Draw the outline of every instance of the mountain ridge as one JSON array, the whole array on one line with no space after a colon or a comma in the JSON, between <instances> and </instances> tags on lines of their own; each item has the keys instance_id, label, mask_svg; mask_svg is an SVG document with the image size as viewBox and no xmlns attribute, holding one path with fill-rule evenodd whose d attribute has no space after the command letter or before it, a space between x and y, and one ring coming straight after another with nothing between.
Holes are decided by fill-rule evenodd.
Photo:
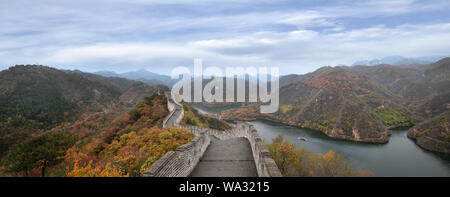
<instances>
[{"instance_id":1,"label":"mountain ridge","mask_svg":"<svg viewBox=\"0 0 450 197\"><path fill-rule=\"evenodd\" d=\"M141 69L139 70L126 72L124 73L117 73L113 71L104 70L95 72L92 73L95 74L100 75L106 77L118 77L125 78L131 80L136 80L144 82L148 84L156 84L163 85L171 87L175 82L170 76L160 74L151 72L145 69Z\"/></svg>"},{"instance_id":2,"label":"mountain ridge","mask_svg":"<svg viewBox=\"0 0 450 197\"><path fill-rule=\"evenodd\" d=\"M437 61L445 57L446 56L426 56L420 57L410 58L399 56L389 56L379 59L365 60L357 61L352 64L352 66L359 66L357 65L364 66L371 66L383 64L400 65L424 64L429 64Z\"/></svg>"},{"instance_id":3,"label":"mountain ridge","mask_svg":"<svg viewBox=\"0 0 450 197\"><path fill-rule=\"evenodd\" d=\"M450 109L450 92L448 88L450 84L450 58L444 58L434 63L421 66L407 67L392 65L327 67L322 67L313 72L302 75L289 75L280 78L280 110L273 114L259 114L259 104L254 104L232 111L226 111L221 114L222 118L232 120L243 120L266 119L282 122L289 125L321 131L329 137L357 141L380 143L387 143L391 129L408 127L430 119ZM420 145L421 141L415 141Z\"/></svg>"},{"instance_id":4,"label":"mountain ridge","mask_svg":"<svg viewBox=\"0 0 450 197\"><path fill-rule=\"evenodd\" d=\"M168 87L156 86L151 86L142 82L134 81L116 77L108 78L75 70L75 71L62 70L40 65L16 65L0 72L0 111L3 111L0 115L0 155L12 144L19 140L24 139L31 135L35 135L48 130L56 126L65 122L71 122L80 118L87 113L106 113L115 109L121 108L125 109L133 106L147 95Z\"/></svg>"}]
</instances>

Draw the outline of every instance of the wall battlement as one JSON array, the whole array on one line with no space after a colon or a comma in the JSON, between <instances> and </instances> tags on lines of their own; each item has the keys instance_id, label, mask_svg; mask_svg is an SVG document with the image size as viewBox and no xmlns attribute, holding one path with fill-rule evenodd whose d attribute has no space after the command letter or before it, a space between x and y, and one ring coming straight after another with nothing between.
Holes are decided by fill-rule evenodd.
<instances>
[{"instance_id":1,"label":"wall battlement","mask_svg":"<svg viewBox=\"0 0 450 197\"><path fill-rule=\"evenodd\" d=\"M211 141L211 136L217 137L218 139L223 140L240 137L246 138L250 143L254 160L259 177L280 177L282 176L274 160L271 158L270 153L265 146L253 125L247 122L240 122L233 128L225 131L221 131L212 129L193 126L186 126L177 124L181 121L184 114L183 110L176 118L176 122L175 126L189 130L195 137L191 142L181 146L175 151L170 151L154 163L150 168L145 171L143 175L149 177L186 177L190 175L208 147ZM164 123L175 114L174 112L177 105L183 109L181 105L175 103L172 99L168 99L168 105L171 112L164 122Z\"/></svg>"}]
</instances>

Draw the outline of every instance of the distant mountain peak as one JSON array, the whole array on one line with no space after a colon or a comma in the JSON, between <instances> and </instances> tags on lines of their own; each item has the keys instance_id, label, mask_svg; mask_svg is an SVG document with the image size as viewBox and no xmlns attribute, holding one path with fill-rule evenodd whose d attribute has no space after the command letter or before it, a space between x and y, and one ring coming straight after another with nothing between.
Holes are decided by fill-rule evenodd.
<instances>
[{"instance_id":1,"label":"distant mountain peak","mask_svg":"<svg viewBox=\"0 0 450 197\"><path fill-rule=\"evenodd\" d=\"M169 76L163 75L149 71L146 69L142 68L140 69L135 71L131 71L123 73L117 73L113 71L109 71L105 70L92 73L95 74L107 77L120 77L132 80L139 80L143 82L147 83L151 85L155 85L160 84L164 85L171 86L175 81L170 78Z\"/></svg>"},{"instance_id":2,"label":"distant mountain peak","mask_svg":"<svg viewBox=\"0 0 450 197\"><path fill-rule=\"evenodd\" d=\"M116 73L117 72L105 70L101 70L101 71L94 72L93 74L102 75L100 76L109 77L116 77L120 75Z\"/></svg>"},{"instance_id":3,"label":"distant mountain peak","mask_svg":"<svg viewBox=\"0 0 450 197\"><path fill-rule=\"evenodd\" d=\"M384 64L399 65L421 64L428 64L433 63L445 57L446 56L426 56L422 57L408 58L400 56L388 56L381 59L364 60L360 61L357 61L351 65L354 66L360 65L364 66L368 66Z\"/></svg>"},{"instance_id":4,"label":"distant mountain peak","mask_svg":"<svg viewBox=\"0 0 450 197\"><path fill-rule=\"evenodd\" d=\"M152 73L147 70L142 68L134 72L141 72Z\"/></svg>"}]
</instances>

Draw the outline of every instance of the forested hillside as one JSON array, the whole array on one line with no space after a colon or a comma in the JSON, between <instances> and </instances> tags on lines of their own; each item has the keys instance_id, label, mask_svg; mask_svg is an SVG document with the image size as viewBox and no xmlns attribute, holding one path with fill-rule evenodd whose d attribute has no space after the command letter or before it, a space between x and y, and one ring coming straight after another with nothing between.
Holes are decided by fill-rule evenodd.
<instances>
[{"instance_id":1,"label":"forested hillside","mask_svg":"<svg viewBox=\"0 0 450 197\"><path fill-rule=\"evenodd\" d=\"M30 136L50 129L64 122L71 122L80 118L88 113L101 112L108 112L112 109L117 109L131 107L147 95L150 95L165 87L147 85L141 82L132 81L120 78L107 78L75 71L64 71L44 66L32 65L18 65L0 72L0 121L0 156L2 156L9 146L18 140L22 140Z\"/></svg>"},{"instance_id":2,"label":"forested hillside","mask_svg":"<svg viewBox=\"0 0 450 197\"><path fill-rule=\"evenodd\" d=\"M90 114L72 123L65 123L43 133L19 142L10 148L8 152L2 159L0 170L0 175L7 176L80 176L84 177L107 176L140 176L143 171L148 168L158 159L168 151L174 150L179 146L188 142L194 138L189 131L174 127L162 129L162 120L168 115L167 98L163 93L157 93L145 98L130 110L122 113L100 113Z\"/></svg>"},{"instance_id":3,"label":"forested hillside","mask_svg":"<svg viewBox=\"0 0 450 197\"><path fill-rule=\"evenodd\" d=\"M282 122L291 125L321 131L330 137L355 141L384 143L389 140L390 129L409 127L439 115L450 109L449 91L450 83L450 58L445 58L433 64L420 66L402 66L388 65L345 67L323 67L311 73L303 75L290 75L280 78L280 108L278 112L273 114L259 114L259 104L248 105L240 109L227 111L220 116L224 119L235 120L268 119ZM448 144L448 140L443 141Z\"/></svg>"},{"instance_id":4,"label":"forested hillside","mask_svg":"<svg viewBox=\"0 0 450 197\"><path fill-rule=\"evenodd\" d=\"M207 115L201 114L194 108L188 104L184 102L181 104L183 105L184 115L183 119L182 119L180 124L185 125L197 126L207 128L215 129L224 131L225 130L233 128L230 124L224 121L219 120L215 117L212 117Z\"/></svg>"},{"instance_id":5,"label":"forested hillside","mask_svg":"<svg viewBox=\"0 0 450 197\"><path fill-rule=\"evenodd\" d=\"M438 115L431 119L423 122L415 126L408 131L408 136L416 141L419 146L427 150L449 154L450 150L450 111L448 111Z\"/></svg>"}]
</instances>

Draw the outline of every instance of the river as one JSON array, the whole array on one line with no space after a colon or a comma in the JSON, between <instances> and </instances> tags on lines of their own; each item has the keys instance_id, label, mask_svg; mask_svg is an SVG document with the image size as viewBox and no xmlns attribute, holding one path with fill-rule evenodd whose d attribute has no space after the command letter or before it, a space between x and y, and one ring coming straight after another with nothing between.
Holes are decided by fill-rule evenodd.
<instances>
[{"instance_id":1,"label":"river","mask_svg":"<svg viewBox=\"0 0 450 197\"><path fill-rule=\"evenodd\" d=\"M423 150L410 139L406 136L407 130L393 130L388 144L374 144L360 143L334 139L328 137L320 132L293 127L269 121L252 121L259 134L267 143L271 143L271 140L281 134L287 139L297 146L316 154L320 153L324 154L329 150L340 152L344 154L353 167L364 170L369 170L376 176L445 176L450 177L450 157ZM210 114L217 113L221 110L217 108L212 109L199 106L195 106L200 112ZM307 141L298 140L297 137L306 137Z\"/></svg>"}]
</instances>

